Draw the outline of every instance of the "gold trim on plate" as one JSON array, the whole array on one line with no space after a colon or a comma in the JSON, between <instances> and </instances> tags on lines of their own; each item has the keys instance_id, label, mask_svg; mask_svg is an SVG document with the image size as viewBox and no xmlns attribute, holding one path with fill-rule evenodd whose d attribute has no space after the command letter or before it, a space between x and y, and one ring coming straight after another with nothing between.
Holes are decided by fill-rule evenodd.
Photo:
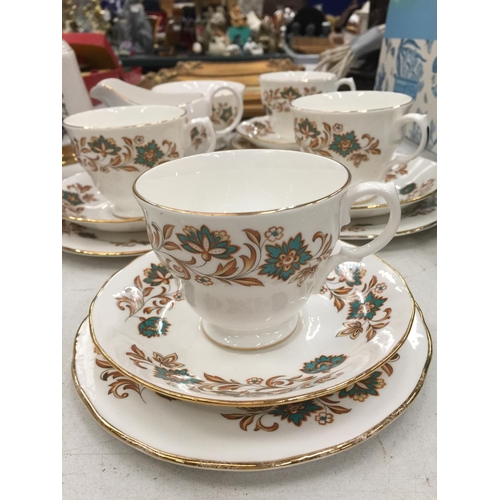
<instances>
[{"instance_id":1,"label":"gold trim on plate","mask_svg":"<svg viewBox=\"0 0 500 500\"><path fill-rule=\"evenodd\" d=\"M206 460L191 458L165 452L152 447L134 438L129 436L112 425L98 412L84 392L77 378L75 365L76 349L79 333L87 318L83 320L76 335L73 350L72 373L73 381L78 394L91 414L104 429L117 438L132 447L155 458L180 465L194 467L227 470L252 471L279 468L306 463L330 456L349 449L369 439L386 427L395 420L408 408L418 395L425 381L433 353L432 339L420 307L415 303L427 335L428 345L427 358L418 381L411 393L401 405L376 425L354 438L334 446L313 452L289 457L273 461L251 462L222 462L214 460Z\"/></svg>"}]
</instances>

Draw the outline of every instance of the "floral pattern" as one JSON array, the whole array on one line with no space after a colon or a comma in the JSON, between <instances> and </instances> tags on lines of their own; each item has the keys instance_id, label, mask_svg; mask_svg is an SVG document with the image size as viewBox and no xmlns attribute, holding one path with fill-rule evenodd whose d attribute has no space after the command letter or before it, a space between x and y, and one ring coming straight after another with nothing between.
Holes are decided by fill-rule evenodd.
<instances>
[{"instance_id":1,"label":"floral pattern","mask_svg":"<svg viewBox=\"0 0 500 500\"><path fill-rule=\"evenodd\" d=\"M250 135L254 137L265 137L266 135L275 134L269 121L267 120L253 120L250 122L245 122L240 125L241 129L245 134Z\"/></svg>"},{"instance_id":2,"label":"floral pattern","mask_svg":"<svg viewBox=\"0 0 500 500\"><path fill-rule=\"evenodd\" d=\"M191 129L190 133L191 143L193 147L197 150L203 143L207 138L207 132L205 127L203 126L196 126Z\"/></svg>"},{"instance_id":3,"label":"floral pattern","mask_svg":"<svg viewBox=\"0 0 500 500\"><path fill-rule=\"evenodd\" d=\"M165 355L155 351L150 357L134 344L126 354L137 367L151 370L154 376L165 381L169 385L187 384L191 392L238 396L279 395L331 381L342 375L342 365L349 357L342 353L325 353L303 362L297 373L288 375L276 375L265 378L255 374L244 381L229 379L216 374L192 374L174 351ZM373 275L368 282L365 268L359 263L346 263L337 267L327 280L320 293L332 300L338 312L344 311L346 320L337 335L353 339L364 336L368 342L374 337L377 330L387 327L391 318L391 309L386 296L387 284ZM114 297L119 310L128 311L126 321L133 317L137 319L139 335L149 338L166 336L171 326L166 315L182 297L177 282L164 264L151 263L143 272L143 277L136 276L132 284ZM369 394L381 387L376 374L364 381L364 386L348 388L342 397L348 397L365 392ZM212 285L213 281L198 273L195 280L206 286ZM273 227L268 230L269 234L282 238L282 228ZM192 237L204 234L211 241L208 235L214 233L207 229L203 234L201 230L189 231ZM329 252L328 240L323 235L321 249ZM257 232L250 232L255 244L260 242ZM168 227L165 233L168 239L173 233L173 227ZM225 232L223 241L229 245L230 238ZM300 247L304 247L300 237Z\"/></svg>"},{"instance_id":4,"label":"floral pattern","mask_svg":"<svg viewBox=\"0 0 500 500\"><path fill-rule=\"evenodd\" d=\"M131 172L137 172L142 170L138 167L154 168L157 164L179 158L179 153L174 142L164 140L159 145L154 139L146 143L144 136L138 135L132 139L128 137L123 137L119 145L114 138L97 137L73 139L72 143L76 155L83 166L91 171L96 171L107 173L116 170Z\"/></svg>"},{"instance_id":5,"label":"floral pattern","mask_svg":"<svg viewBox=\"0 0 500 500\"><path fill-rule=\"evenodd\" d=\"M270 115L274 112L290 112L290 103L294 100L300 97L310 95L321 93L316 87L306 87L301 92L298 88L291 86L287 87L279 87L272 90L264 90L262 94L262 101L266 114Z\"/></svg>"},{"instance_id":6,"label":"floral pattern","mask_svg":"<svg viewBox=\"0 0 500 500\"><path fill-rule=\"evenodd\" d=\"M331 395L305 401L278 406L251 408L238 408L236 413L221 413L223 417L229 420L239 420L239 426L241 430L246 431L252 426L254 431L275 432L279 427L279 423L273 420L277 420L291 424L299 428L314 415L314 420L318 425L323 426L334 423L336 415L341 415L351 412L355 407L349 408L344 405L340 405L340 399L346 399L352 402L361 403L371 396L379 396L382 388L387 385L382 375L382 370L390 377L393 373L393 367L390 365L401 357L396 353L389 361L382 365L381 370L376 371L336 393Z\"/></svg>"},{"instance_id":7,"label":"floral pattern","mask_svg":"<svg viewBox=\"0 0 500 500\"><path fill-rule=\"evenodd\" d=\"M182 299L176 286L170 283L172 276L164 266L151 263L151 267L144 270L144 276L142 280L138 275L134 280L134 285L126 287L123 291L115 296L116 304L119 309L129 311L128 319L134 317L138 319L138 333L147 338L161 337L168 334L168 330L171 325L165 317L165 312L174 307L175 303Z\"/></svg>"},{"instance_id":8,"label":"floral pattern","mask_svg":"<svg viewBox=\"0 0 500 500\"><path fill-rule=\"evenodd\" d=\"M235 120L238 112L237 108L226 102L218 102L217 105L212 107L212 111L211 120L215 125L223 125L226 127L230 126Z\"/></svg>"},{"instance_id":9,"label":"floral pattern","mask_svg":"<svg viewBox=\"0 0 500 500\"><path fill-rule=\"evenodd\" d=\"M318 231L310 242L306 242L300 233L285 239L285 228L272 226L262 233L252 229L243 229L247 240L243 247L233 244L227 231L223 229L213 229L204 225L200 227L185 226L181 232L174 232L174 225L166 225L162 228L153 222L148 224L147 228L152 247L157 253L168 271L177 278L187 280L194 276L195 281L203 285L211 285L217 283L235 284L245 286L264 286L261 276L301 285L316 273L319 263L329 257L332 252L332 236ZM188 252L183 256L182 251Z\"/></svg>"},{"instance_id":10,"label":"floral pattern","mask_svg":"<svg viewBox=\"0 0 500 500\"><path fill-rule=\"evenodd\" d=\"M323 426L335 423L335 416L349 413L353 411L361 410L356 404L364 402L367 398L380 396L380 392L387 384L383 372L389 377L395 372L392 364L401 358L397 352L390 360L382 365L380 369L334 394L300 402L268 407L244 408L235 408L236 412L232 413L220 413L227 420L239 421L240 430L247 431L253 426L254 431L274 432L279 429L280 422L291 424L297 429L307 422L315 421L317 425ZM95 348L98 355L96 362L97 366L103 370L99 378L110 386L108 394L121 400L126 399L131 391L139 395L144 403L143 392L145 388L124 376L103 358L99 350ZM171 367L157 367L157 376L166 380L175 381L182 384L200 382L193 376L186 369ZM167 365L176 366L176 358L163 359ZM247 383L261 384L262 378L247 379ZM341 399L351 403L351 408L340 404ZM158 396L174 402L174 398L155 393Z\"/></svg>"},{"instance_id":11,"label":"floral pattern","mask_svg":"<svg viewBox=\"0 0 500 500\"><path fill-rule=\"evenodd\" d=\"M355 131L344 130L344 126L340 123L331 124L324 122L320 126L314 121L310 121L306 118L294 118L295 139L303 151L318 154L330 158L334 158L338 155L344 159L353 163L355 167L359 167L362 162L366 162L370 160L370 155L380 155L379 140L365 133L359 139Z\"/></svg>"},{"instance_id":12,"label":"floral pattern","mask_svg":"<svg viewBox=\"0 0 500 500\"><path fill-rule=\"evenodd\" d=\"M85 204L95 201L97 201L95 195L92 191L94 189L92 185L86 185L78 183L67 185L62 191L62 215L67 217L70 216L77 216L85 210Z\"/></svg>"}]
</instances>

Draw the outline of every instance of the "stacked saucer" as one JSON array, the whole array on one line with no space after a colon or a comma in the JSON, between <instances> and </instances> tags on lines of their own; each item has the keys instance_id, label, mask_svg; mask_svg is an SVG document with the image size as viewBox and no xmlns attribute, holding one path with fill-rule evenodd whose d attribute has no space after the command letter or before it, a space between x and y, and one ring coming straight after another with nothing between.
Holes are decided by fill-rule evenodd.
<instances>
[{"instance_id":1,"label":"stacked saucer","mask_svg":"<svg viewBox=\"0 0 500 500\"><path fill-rule=\"evenodd\" d=\"M75 340L73 376L78 393L97 422L116 437L133 447L156 458L183 465L215 469L262 470L299 464L325 457L348 449L371 437L395 420L414 401L424 382L432 353L432 342L423 316L404 280L397 271L376 256L367 257L362 264L341 265L328 276L319 294L311 297L301 312L299 326L285 341L267 349L249 352L223 348L211 341L202 331L199 318L187 303L172 276L151 251L137 258L114 275L103 285L90 305L88 317L82 322Z\"/></svg>"},{"instance_id":2,"label":"stacked saucer","mask_svg":"<svg viewBox=\"0 0 500 500\"><path fill-rule=\"evenodd\" d=\"M151 250L146 231L144 217L126 218L118 218L111 212L110 203L98 190L89 174L83 169L62 179L62 251L84 255L105 257L138 256Z\"/></svg>"}]
</instances>

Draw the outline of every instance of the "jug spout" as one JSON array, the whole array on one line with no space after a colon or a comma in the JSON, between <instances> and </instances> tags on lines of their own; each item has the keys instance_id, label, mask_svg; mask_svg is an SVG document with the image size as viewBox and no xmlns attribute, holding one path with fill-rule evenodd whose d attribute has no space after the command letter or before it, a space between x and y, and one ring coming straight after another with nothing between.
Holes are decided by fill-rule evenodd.
<instances>
[{"instance_id":1,"label":"jug spout","mask_svg":"<svg viewBox=\"0 0 500 500\"><path fill-rule=\"evenodd\" d=\"M136 90L133 85L115 78L108 78L101 81L90 90L90 96L95 99L101 101L106 107L121 106L145 104L137 100L137 95L134 91ZM145 89L137 88L137 90L143 90L148 91Z\"/></svg>"}]
</instances>

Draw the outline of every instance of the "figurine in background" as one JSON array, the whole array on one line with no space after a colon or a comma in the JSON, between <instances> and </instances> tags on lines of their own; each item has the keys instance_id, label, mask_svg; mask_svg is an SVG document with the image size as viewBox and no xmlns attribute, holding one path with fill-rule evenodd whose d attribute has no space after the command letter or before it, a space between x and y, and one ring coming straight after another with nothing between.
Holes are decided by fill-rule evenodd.
<instances>
[{"instance_id":1,"label":"figurine in background","mask_svg":"<svg viewBox=\"0 0 500 500\"><path fill-rule=\"evenodd\" d=\"M231 23L231 27L228 29L227 34L229 38L231 43L239 45L240 47L244 47L248 40L251 36L251 31L248 25L247 21L246 16L242 14L241 9L239 5L235 5L230 11Z\"/></svg>"},{"instance_id":2,"label":"figurine in background","mask_svg":"<svg viewBox=\"0 0 500 500\"><path fill-rule=\"evenodd\" d=\"M222 37L227 45L229 42L225 34L227 26L227 22L224 9L222 6L217 6L216 11L210 6L203 16L195 20L195 27L196 41L202 46L202 52L206 53L210 51L210 45L212 45L212 49L218 54L220 53L220 48L223 42Z\"/></svg>"},{"instance_id":3,"label":"figurine in background","mask_svg":"<svg viewBox=\"0 0 500 500\"><path fill-rule=\"evenodd\" d=\"M123 12L118 20L113 27L113 38L118 45L118 50L120 53L130 55L134 53L145 54L149 54L153 53L154 45L153 33L152 28L148 20L141 0L126 0Z\"/></svg>"},{"instance_id":4,"label":"figurine in background","mask_svg":"<svg viewBox=\"0 0 500 500\"><path fill-rule=\"evenodd\" d=\"M247 41L244 45L243 48L243 52L247 54L256 55L262 55L264 52L263 48L260 44L256 42L250 37L249 37Z\"/></svg>"},{"instance_id":5,"label":"figurine in background","mask_svg":"<svg viewBox=\"0 0 500 500\"><path fill-rule=\"evenodd\" d=\"M266 53L274 53L277 51L279 43L279 35L270 16L265 16L261 21L258 33L255 38L256 40Z\"/></svg>"}]
</instances>

